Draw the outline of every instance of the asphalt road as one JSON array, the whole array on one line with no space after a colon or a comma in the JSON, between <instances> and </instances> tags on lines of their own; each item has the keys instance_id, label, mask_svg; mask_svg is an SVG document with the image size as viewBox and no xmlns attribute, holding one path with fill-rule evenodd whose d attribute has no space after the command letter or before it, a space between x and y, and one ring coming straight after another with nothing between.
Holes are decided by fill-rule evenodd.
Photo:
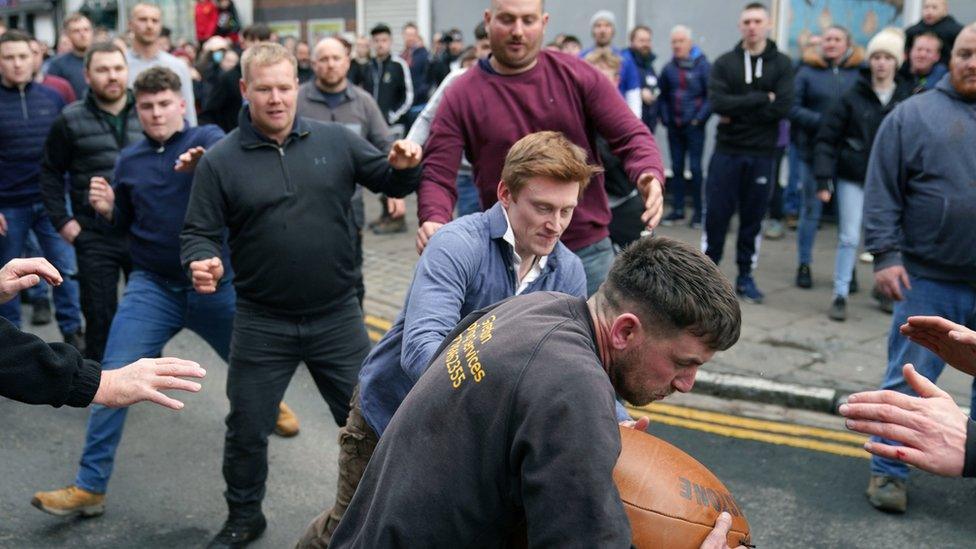
<instances>
[{"instance_id":1,"label":"asphalt road","mask_svg":"<svg viewBox=\"0 0 976 549\"><path fill-rule=\"evenodd\" d=\"M179 414L146 403L131 409L103 517L91 519L62 519L41 513L28 504L33 492L71 484L80 455L87 411L28 406L0 400L0 413L5 419L0 435L0 547L202 547L219 528L225 516L221 462L224 416L228 407L224 395L225 367L198 337L181 334L168 348L168 354L198 358L209 370L203 393L186 396L187 407ZM976 523L971 518L976 507L976 481L944 479L917 472L913 477L909 514L900 517L881 514L868 506L862 492L867 480L867 460L713 434L655 422L650 430L689 452L713 470L728 485L749 518L757 547L976 547ZM334 493L337 431L307 372L300 367L285 398L302 420L302 433L295 439L272 438L270 449L270 475L264 508L270 528L254 548L291 547L307 522L329 502Z\"/></svg>"}]
</instances>

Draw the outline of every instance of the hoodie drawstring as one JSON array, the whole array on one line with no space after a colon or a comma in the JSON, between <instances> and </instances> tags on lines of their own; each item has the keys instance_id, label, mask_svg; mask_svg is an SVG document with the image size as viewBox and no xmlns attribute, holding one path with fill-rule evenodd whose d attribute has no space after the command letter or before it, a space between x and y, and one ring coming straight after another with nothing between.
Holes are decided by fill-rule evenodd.
<instances>
[{"instance_id":1,"label":"hoodie drawstring","mask_svg":"<svg viewBox=\"0 0 976 549\"><path fill-rule=\"evenodd\" d=\"M752 65L749 51L744 49L745 83L748 84L753 84L753 76ZM762 76L763 61L762 57L758 57L756 62L755 79L760 79Z\"/></svg>"}]
</instances>

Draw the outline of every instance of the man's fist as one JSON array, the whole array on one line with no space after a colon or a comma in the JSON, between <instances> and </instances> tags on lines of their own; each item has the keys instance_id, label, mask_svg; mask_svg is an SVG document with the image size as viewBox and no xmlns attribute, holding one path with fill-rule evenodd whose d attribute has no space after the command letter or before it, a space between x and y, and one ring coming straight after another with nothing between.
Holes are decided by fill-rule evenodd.
<instances>
[{"instance_id":1,"label":"man's fist","mask_svg":"<svg viewBox=\"0 0 976 549\"><path fill-rule=\"evenodd\" d=\"M221 259L218 257L213 257L209 259L194 261L190 263L190 267L193 286L198 293L207 294L214 293L224 273Z\"/></svg>"},{"instance_id":2,"label":"man's fist","mask_svg":"<svg viewBox=\"0 0 976 549\"><path fill-rule=\"evenodd\" d=\"M80 224L74 219L72 219L59 229L59 234L69 243L73 244L82 230Z\"/></svg>"},{"instance_id":3,"label":"man's fist","mask_svg":"<svg viewBox=\"0 0 976 549\"><path fill-rule=\"evenodd\" d=\"M876 287L882 294L895 301L900 301L904 299L904 290L910 290L911 286L910 279L907 272L903 266L899 265L894 265L874 272Z\"/></svg>"},{"instance_id":4,"label":"man's fist","mask_svg":"<svg viewBox=\"0 0 976 549\"><path fill-rule=\"evenodd\" d=\"M393 145L388 156L388 161L391 167L399 170L413 168L420 164L422 157L422 148L417 144L407 140L397 140Z\"/></svg>"},{"instance_id":5,"label":"man's fist","mask_svg":"<svg viewBox=\"0 0 976 549\"><path fill-rule=\"evenodd\" d=\"M96 212L111 221L114 207L114 202L115 198L113 189L105 178L96 176L91 178L89 192L89 203Z\"/></svg>"}]
</instances>

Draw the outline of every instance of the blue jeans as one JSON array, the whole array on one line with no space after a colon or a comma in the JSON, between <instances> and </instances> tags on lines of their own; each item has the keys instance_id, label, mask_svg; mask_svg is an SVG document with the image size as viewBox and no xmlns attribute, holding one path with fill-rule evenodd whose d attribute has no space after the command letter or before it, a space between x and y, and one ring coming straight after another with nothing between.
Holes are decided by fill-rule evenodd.
<instances>
[{"instance_id":1,"label":"blue jeans","mask_svg":"<svg viewBox=\"0 0 976 549\"><path fill-rule=\"evenodd\" d=\"M607 237L593 244L574 251L582 262L587 282L587 295L591 296L597 291L609 272L614 256L612 241Z\"/></svg>"},{"instance_id":2,"label":"blue jeans","mask_svg":"<svg viewBox=\"0 0 976 549\"><path fill-rule=\"evenodd\" d=\"M853 181L839 179L836 186L836 197L839 219L838 244L835 261L834 282L834 295L840 297L847 298L854 268L857 258L857 252L860 241L863 212L864 192L863 186Z\"/></svg>"},{"instance_id":3,"label":"blue jeans","mask_svg":"<svg viewBox=\"0 0 976 549\"><path fill-rule=\"evenodd\" d=\"M23 255L29 231L33 231L46 258L62 275L63 283L54 289L54 300L57 322L62 334L73 334L81 329L81 318L79 302L79 285L76 278L77 272L76 260L73 247L60 236L51 223L41 202L32 205L13 207L0 207L0 212L6 219L8 227L6 236L0 236L0 266ZM12 300L0 306L0 314L16 326L20 327L21 313L19 300Z\"/></svg>"},{"instance_id":4,"label":"blue jeans","mask_svg":"<svg viewBox=\"0 0 976 549\"><path fill-rule=\"evenodd\" d=\"M782 208L784 215L795 216L799 215L801 199L800 194L800 182L799 153L796 146L790 146L788 154L788 166L789 174L782 198Z\"/></svg>"},{"instance_id":5,"label":"blue jeans","mask_svg":"<svg viewBox=\"0 0 976 549\"><path fill-rule=\"evenodd\" d=\"M907 363L913 364L918 372L935 383L945 366L944 362L933 353L901 336L899 328L910 315L937 315L976 330L976 287L965 283L944 282L932 279L910 276L912 289L905 291L905 300L895 302L891 328L888 343L888 364L882 388L914 395L902 376L902 366ZM872 456L871 473L905 479L908 475L908 467L901 462ZM976 380L974 380L970 406L972 415L976 410ZM872 440L893 444L897 443L872 436Z\"/></svg>"},{"instance_id":6,"label":"blue jeans","mask_svg":"<svg viewBox=\"0 0 976 549\"><path fill-rule=\"evenodd\" d=\"M799 180L801 195L801 205L799 221L797 232L797 240L799 263L808 265L812 263L812 252L824 204L816 197L817 185L812 174L812 169L809 163L801 159L798 163L799 169Z\"/></svg>"},{"instance_id":7,"label":"blue jeans","mask_svg":"<svg viewBox=\"0 0 976 549\"><path fill-rule=\"evenodd\" d=\"M684 175L685 157L687 156L689 169L691 173L690 188L693 198L694 211L693 220L700 220L702 212L702 183L703 179L702 158L704 149L705 133L703 126L688 126L681 127L668 127L668 139L671 158L674 184L672 184L673 211L683 213L685 208L685 184Z\"/></svg>"},{"instance_id":8,"label":"blue jeans","mask_svg":"<svg viewBox=\"0 0 976 549\"><path fill-rule=\"evenodd\" d=\"M25 291L29 301L33 303L40 301L45 301L48 299L50 287L42 278L39 283ZM33 231L29 231L27 240L25 244L24 253L23 257L29 258L34 257L43 257L43 252L37 238Z\"/></svg>"},{"instance_id":9,"label":"blue jeans","mask_svg":"<svg viewBox=\"0 0 976 549\"><path fill-rule=\"evenodd\" d=\"M479 191L475 185L471 173L459 173L456 179L456 185L458 194L458 198L456 207L457 211L457 217L461 217L473 213L481 212L482 208L480 202Z\"/></svg>"},{"instance_id":10,"label":"blue jeans","mask_svg":"<svg viewBox=\"0 0 976 549\"><path fill-rule=\"evenodd\" d=\"M216 293L207 295L197 294L190 285L168 281L145 271L133 271L111 325L103 362L103 369L107 370L120 368L141 358L160 358L164 345L184 327L192 330L205 340L225 362L228 357L235 310L235 291L230 281L222 281ZM93 493L105 493L112 472L116 450L121 439L127 408L114 409L93 404L88 423L86 441L75 484Z\"/></svg>"}]
</instances>

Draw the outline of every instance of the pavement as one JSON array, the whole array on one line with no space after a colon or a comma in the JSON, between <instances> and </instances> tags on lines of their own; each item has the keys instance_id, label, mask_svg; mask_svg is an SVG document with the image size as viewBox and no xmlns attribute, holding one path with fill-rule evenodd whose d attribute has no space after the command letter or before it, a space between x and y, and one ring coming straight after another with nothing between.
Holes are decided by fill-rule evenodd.
<instances>
[{"instance_id":1,"label":"pavement","mask_svg":"<svg viewBox=\"0 0 976 549\"><path fill-rule=\"evenodd\" d=\"M699 373L694 391L721 396L831 413L852 392L876 389L881 383L886 365L887 338L891 327L891 316L879 310L870 294L873 278L871 265L859 262L856 268L862 290L849 298L847 322L830 321L826 314L832 300L832 277L837 236L835 225L825 223L817 236L812 269L815 287L801 290L794 285L796 267L796 233L789 231L781 241L763 241L755 277L766 298L763 305L742 304L743 322L740 340L731 350L717 354ZM381 334L401 309L417 258L414 242L417 223L414 195L407 198L407 233L377 236L367 231L364 237L367 322L374 338ZM947 367L938 384L953 396L960 405L969 408L972 378ZM701 232L684 226L659 227L655 233L698 245ZM734 276L734 226L727 241L722 271L733 280ZM367 196L367 220L378 216L378 201Z\"/></svg>"}]
</instances>

